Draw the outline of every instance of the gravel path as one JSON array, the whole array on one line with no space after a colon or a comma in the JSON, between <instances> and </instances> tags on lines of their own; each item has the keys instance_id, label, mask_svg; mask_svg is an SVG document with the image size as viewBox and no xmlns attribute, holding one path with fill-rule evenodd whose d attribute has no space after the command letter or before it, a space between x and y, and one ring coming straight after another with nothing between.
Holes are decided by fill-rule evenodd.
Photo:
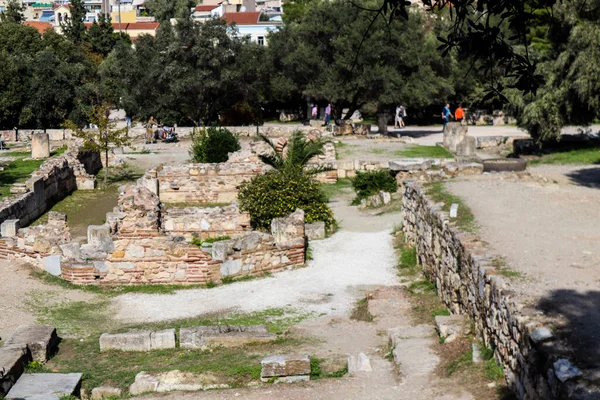
<instances>
[{"instance_id":1,"label":"gravel path","mask_svg":"<svg viewBox=\"0 0 600 400\"><path fill-rule=\"evenodd\" d=\"M363 295L364 290L377 285L392 285L397 283L395 268L396 258L392 244L391 229L399 219L399 215L368 216L359 213L355 207L348 207L344 199L333 204L333 209L340 223L340 231L326 240L311 242L314 261L309 261L306 267L274 274L273 277L232 284L209 289L198 289L182 290L170 295L126 294L115 299L118 308L117 319L130 322L150 322L191 317L227 310L236 310L244 312L258 311L274 307L295 307L303 312L331 315L344 315L353 308L355 300Z\"/></svg>"},{"instance_id":2,"label":"gravel path","mask_svg":"<svg viewBox=\"0 0 600 400\"><path fill-rule=\"evenodd\" d=\"M475 214L477 222L481 227L480 234L494 252L505 257L509 267L525 274L524 278L513 279L511 284L520 296L534 307L542 311L559 336L565 339L564 350L567 355L573 355L580 366L600 368L600 251L598 245L600 239L600 167L556 166L541 166L529 169L534 174L539 174L549 179L547 184L506 179L491 175L468 178L448 185L449 190L463 198Z\"/></svg>"}]
</instances>

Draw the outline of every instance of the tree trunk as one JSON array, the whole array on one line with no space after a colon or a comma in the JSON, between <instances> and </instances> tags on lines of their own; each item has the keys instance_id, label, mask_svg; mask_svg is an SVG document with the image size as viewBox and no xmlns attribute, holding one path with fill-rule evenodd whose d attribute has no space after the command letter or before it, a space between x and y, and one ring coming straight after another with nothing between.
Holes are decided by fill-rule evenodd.
<instances>
[{"instance_id":1,"label":"tree trunk","mask_svg":"<svg viewBox=\"0 0 600 400\"><path fill-rule=\"evenodd\" d=\"M109 149L105 150L105 167L104 182L105 187L107 184L107 177L109 172L108 155L108 150Z\"/></svg>"}]
</instances>

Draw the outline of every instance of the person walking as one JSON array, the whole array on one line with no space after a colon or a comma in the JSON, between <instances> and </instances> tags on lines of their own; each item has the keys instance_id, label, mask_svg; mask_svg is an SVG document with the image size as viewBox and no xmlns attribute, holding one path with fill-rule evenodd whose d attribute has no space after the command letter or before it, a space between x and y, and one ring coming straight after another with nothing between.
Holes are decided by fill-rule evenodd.
<instances>
[{"instance_id":1,"label":"person walking","mask_svg":"<svg viewBox=\"0 0 600 400\"><path fill-rule=\"evenodd\" d=\"M331 119L331 103L328 103L328 104L325 110L325 124L327 127L330 123Z\"/></svg>"},{"instance_id":2,"label":"person walking","mask_svg":"<svg viewBox=\"0 0 600 400\"><path fill-rule=\"evenodd\" d=\"M455 118L457 122L461 122L464 120L465 114L465 113L461 103L455 111Z\"/></svg>"},{"instance_id":3,"label":"person walking","mask_svg":"<svg viewBox=\"0 0 600 400\"><path fill-rule=\"evenodd\" d=\"M402 118L401 114L402 110L400 105L398 105L395 110L394 129L401 128L402 126Z\"/></svg>"},{"instance_id":4,"label":"person walking","mask_svg":"<svg viewBox=\"0 0 600 400\"><path fill-rule=\"evenodd\" d=\"M450 105L451 104L447 103L442 112L443 126L444 131L447 124L452 116L452 114L450 110Z\"/></svg>"},{"instance_id":5,"label":"person walking","mask_svg":"<svg viewBox=\"0 0 600 400\"><path fill-rule=\"evenodd\" d=\"M311 115L311 119L315 120L316 119L317 119L318 108L316 104L312 107Z\"/></svg>"}]
</instances>

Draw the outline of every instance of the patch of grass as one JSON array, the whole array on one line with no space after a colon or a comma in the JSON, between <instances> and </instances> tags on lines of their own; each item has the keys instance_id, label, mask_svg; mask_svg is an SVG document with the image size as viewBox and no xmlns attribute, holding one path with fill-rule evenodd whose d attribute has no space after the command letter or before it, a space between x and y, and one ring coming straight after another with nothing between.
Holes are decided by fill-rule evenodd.
<instances>
[{"instance_id":1,"label":"patch of grass","mask_svg":"<svg viewBox=\"0 0 600 400\"><path fill-rule=\"evenodd\" d=\"M374 318L370 313L368 309L368 298L366 297L357 302L350 316L350 319L367 322L373 322Z\"/></svg>"},{"instance_id":2,"label":"patch of grass","mask_svg":"<svg viewBox=\"0 0 600 400\"><path fill-rule=\"evenodd\" d=\"M413 294L419 294L429 292L434 292L436 291L436 287L434 283L433 283L427 279L423 279L421 280L417 280L411 283L408 287L409 292Z\"/></svg>"},{"instance_id":3,"label":"patch of grass","mask_svg":"<svg viewBox=\"0 0 600 400\"><path fill-rule=\"evenodd\" d=\"M548 164L567 165L571 164L576 165L600 164L600 147L592 147L588 148L573 149L546 154L537 159L528 160L528 164L532 165L539 164Z\"/></svg>"},{"instance_id":4,"label":"patch of grass","mask_svg":"<svg viewBox=\"0 0 600 400\"><path fill-rule=\"evenodd\" d=\"M17 159L5 166L3 171L0 171L0 196L5 197L10 195L10 186L16 183L20 183L25 182L36 169L40 167L44 160L29 160Z\"/></svg>"},{"instance_id":5,"label":"patch of grass","mask_svg":"<svg viewBox=\"0 0 600 400\"><path fill-rule=\"evenodd\" d=\"M305 254L305 259L306 261L310 261L314 259L313 256L313 251L309 244L308 246L307 244Z\"/></svg>"},{"instance_id":6,"label":"patch of grass","mask_svg":"<svg viewBox=\"0 0 600 400\"><path fill-rule=\"evenodd\" d=\"M403 150L395 151L393 155L397 156L411 158L455 158L452 154L442 147L440 146L428 146L417 145L413 146L409 146Z\"/></svg>"},{"instance_id":7,"label":"patch of grass","mask_svg":"<svg viewBox=\"0 0 600 400\"><path fill-rule=\"evenodd\" d=\"M223 284L229 284L237 282L241 282L253 280L258 279L258 277L257 276L249 275L245 275L247 276L235 277L224 277L221 282Z\"/></svg>"},{"instance_id":8,"label":"patch of grass","mask_svg":"<svg viewBox=\"0 0 600 400\"><path fill-rule=\"evenodd\" d=\"M337 197L345 192L350 193L352 189L351 179L347 178L341 178L334 184L321 184L320 189L325 195L329 202L336 197Z\"/></svg>"},{"instance_id":9,"label":"patch of grass","mask_svg":"<svg viewBox=\"0 0 600 400\"><path fill-rule=\"evenodd\" d=\"M491 358L485 362L484 367L486 378L492 381L501 381L504 377L504 371L502 367L496 363L495 359Z\"/></svg>"},{"instance_id":10,"label":"patch of grass","mask_svg":"<svg viewBox=\"0 0 600 400\"><path fill-rule=\"evenodd\" d=\"M192 240L188 244L195 245L200 248L205 247L208 245L212 245L214 243L221 241L229 240L232 238L228 236L221 236L213 238L207 238L203 240L199 239L198 237L194 236Z\"/></svg>"},{"instance_id":11,"label":"patch of grass","mask_svg":"<svg viewBox=\"0 0 600 400\"><path fill-rule=\"evenodd\" d=\"M457 358L449 362L446 367L446 372L447 376L451 376L458 371L463 369L470 368L473 364L472 358L473 354L472 348L468 350L468 351L462 354Z\"/></svg>"},{"instance_id":12,"label":"patch of grass","mask_svg":"<svg viewBox=\"0 0 600 400\"><path fill-rule=\"evenodd\" d=\"M370 149L369 152L373 154L377 154L377 155L385 153L385 150L383 149Z\"/></svg>"},{"instance_id":13,"label":"patch of grass","mask_svg":"<svg viewBox=\"0 0 600 400\"><path fill-rule=\"evenodd\" d=\"M507 277L523 277L522 273L513 269L508 266L506 259L502 256L497 256L492 259L492 264L496 269L500 275Z\"/></svg>"},{"instance_id":14,"label":"patch of grass","mask_svg":"<svg viewBox=\"0 0 600 400\"><path fill-rule=\"evenodd\" d=\"M330 373L325 372L321 366L321 363L325 361L324 359L320 359L315 357L311 357L310 360L311 369L310 374L310 379L313 380L332 378L340 378L347 374L348 370L347 365L346 365L338 370L334 371Z\"/></svg>"},{"instance_id":15,"label":"patch of grass","mask_svg":"<svg viewBox=\"0 0 600 400\"><path fill-rule=\"evenodd\" d=\"M449 316L452 314L444 307L440 308L438 308L431 311L430 313L432 318L434 318L437 316Z\"/></svg>"},{"instance_id":16,"label":"patch of grass","mask_svg":"<svg viewBox=\"0 0 600 400\"><path fill-rule=\"evenodd\" d=\"M109 174L107 178L107 185L118 185L129 182L133 182L143 176L144 172L141 168L132 166L128 164L125 164L120 167L111 167L109 170ZM98 186L103 187L104 185L104 176L106 173L106 169L104 168L98 172L97 177Z\"/></svg>"},{"instance_id":17,"label":"patch of grass","mask_svg":"<svg viewBox=\"0 0 600 400\"><path fill-rule=\"evenodd\" d=\"M45 365L37 361L30 361L25 368L25 372L28 373L44 373L51 372Z\"/></svg>"},{"instance_id":18,"label":"patch of grass","mask_svg":"<svg viewBox=\"0 0 600 400\"><path fill-rule=\"evenodd\" d=\"M426 194L432 198L436 202L440 202L444 203L442 210L448 212L452 204L458 204L457 218L455 220L459 228L467 232L473 233L478 229L475 221L475 217L470 209L460 197L454 195L447 191L443 182L430 182L423 185L426 189Z\"/></svg>"}]
</instances>

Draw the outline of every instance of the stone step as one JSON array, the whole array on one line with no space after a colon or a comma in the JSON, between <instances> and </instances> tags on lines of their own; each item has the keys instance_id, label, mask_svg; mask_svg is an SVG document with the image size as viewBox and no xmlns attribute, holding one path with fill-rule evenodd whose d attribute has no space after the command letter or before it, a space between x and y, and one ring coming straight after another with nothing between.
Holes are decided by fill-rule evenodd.
<instances>
[{"instance_id":1,"label":"stone step","mask_svg":"<svg viewBox=\"0 0 600 400\"><path fill-rule=\"evenodd\" d=\"M17 383L15 384L6 397L7 400L59 400L68 396L74 396L79 397L80 393L82 373L59 374L49 373L35 373L33 374L23 374Z\"/></svg>"}]
</instances>

